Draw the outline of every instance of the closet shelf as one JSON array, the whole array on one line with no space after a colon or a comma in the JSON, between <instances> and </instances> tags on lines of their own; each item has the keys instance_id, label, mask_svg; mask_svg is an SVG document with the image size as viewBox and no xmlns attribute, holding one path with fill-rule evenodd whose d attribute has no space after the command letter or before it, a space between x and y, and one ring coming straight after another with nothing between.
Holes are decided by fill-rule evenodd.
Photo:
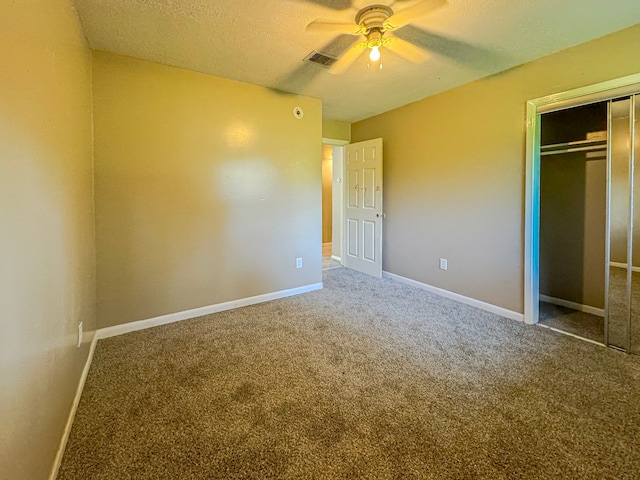
<instances>
[{"instance_id":1,"label":"closet shelf","mask_svg":"<svg viewBox=\"0 0 640 480\"><path fill-rule=\"evenodd\" d=\"M541 155L552 155L568 153L581 152L598 151L607 149L607 139L589 139L585 140L575 141L541 146Z\"/></svg>"}]
</instances>

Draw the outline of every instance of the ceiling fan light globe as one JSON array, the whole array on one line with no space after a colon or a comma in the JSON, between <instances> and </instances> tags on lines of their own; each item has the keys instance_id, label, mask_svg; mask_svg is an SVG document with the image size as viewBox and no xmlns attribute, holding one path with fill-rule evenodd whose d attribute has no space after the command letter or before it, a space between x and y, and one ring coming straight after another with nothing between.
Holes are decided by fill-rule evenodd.
<instances>
[{"instance_id":1,"label":"ceiling fan light globe","mask_svg":"<svg viewBox=\"0 0 640 480\"><path fill-rule=\"evenodd\" d=\"M369 58L372 62L377 62L380 60L381 56L380 50L378 46L373 46L370 51Z\"/></svg>"}]
</instances>

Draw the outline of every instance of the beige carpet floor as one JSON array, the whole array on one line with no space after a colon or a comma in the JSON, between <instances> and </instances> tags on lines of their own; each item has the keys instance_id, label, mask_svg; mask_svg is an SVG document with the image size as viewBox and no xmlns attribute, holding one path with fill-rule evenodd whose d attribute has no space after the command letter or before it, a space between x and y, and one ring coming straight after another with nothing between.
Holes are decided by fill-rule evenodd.
<instances>
[{"instance_id":1,"label":"beige carpet floor","mask_svg":"<svg viewBox=\"0 0 640 480\"><path fill-rule=\"evenodd\" d=\"M545 329L528 326L386 279L378 280L342 268L326 271L323 290L99 341L59 474L59 479L342 479L637 479L640 463L640 359Z\"/></svg>"}]
</instances>

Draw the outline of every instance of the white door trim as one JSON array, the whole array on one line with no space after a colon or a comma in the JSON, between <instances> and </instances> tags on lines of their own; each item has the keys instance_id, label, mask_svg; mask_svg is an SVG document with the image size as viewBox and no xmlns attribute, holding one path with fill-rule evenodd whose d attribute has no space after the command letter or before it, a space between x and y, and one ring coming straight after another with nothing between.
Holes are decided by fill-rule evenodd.
<instances>
[{"instance_id":1,"label":"white door trim","mask_svg":"<svg viewBox=\"0 0 640 480\"><path fill-rule=\"evenodd\" d=\"M535 99L528 101L526 107L526 159L525 182L525 228L524 251L524 323L533 324L538 322L539 312L538 300L539 296L539 244L540 210L540 114L606 100L620 96L624 96L640 92L640 73Z\"/></svg>"},{"instance_id":2,"label":"white door trim","mask_svg":"<svg viewBox=\"0 0 640 480\"><path fill-rule=\"evenodd\" d=\"M336 139L332 139L323 137L322 140L322 144L326 145L335 146L344 146L349 144L349 141Z\"/></svg>"},{"instance_id":3,"label":"white door trim","mask_svg":"<svg viewBox=\"0 0 640 480\"><path fill-rule=\"evenodd\" d=\"M342 146L333 146L333 154L332 195L332 258L342 264L343 250L343 236L344 194L344 152L345 148Z\"/></svg>"}]
</instances>

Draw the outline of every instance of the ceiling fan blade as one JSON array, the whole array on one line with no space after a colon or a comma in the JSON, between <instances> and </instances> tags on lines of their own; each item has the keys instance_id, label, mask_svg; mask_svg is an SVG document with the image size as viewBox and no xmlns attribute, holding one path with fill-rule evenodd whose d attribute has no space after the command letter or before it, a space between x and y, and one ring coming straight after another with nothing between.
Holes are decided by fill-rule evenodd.
<instances>
[{"instance_id":1,"label":"ceiling fan blade","mask_svg":"<svg viewBox=\"0 0 640 480\"><path fill-rule=\"evenodd\" d=\"M306 31L327 32L339 34L345 34L358 35L364 33L363 27L354 23L340 22L331 22L315 21L306 26Z\"/></svg>"},{"instance_id":2,"label":"ceiling fan blade","mask_svg":"<svg viewBox=\"0 0 640 480\"><path fill-rule=\"evenodd\" d=\"M384 21L384 29L388 31L392 31L400 28L444 5L447 0L421 0L413 5L394 14Z\"/></svg>"},{"instance_id":3,"label":"ceiling fan blade","mask_svg":"<svg viewBox=\"0 0 640 480\"><path fill-rule=\"evenodd\" d=\"M385 42L385 47L409 61L417 64L422 63L430 57L430 54L421 48L397 37L389 37Z\"/></svg>"},{"instance_id":4,"label":"ceiling fan blade","mask_svg":"<svg viewBox=\"0 0 640 480\"><path fill-rule=\"evenodd\" d=\"M352 47L343 54L332 66L329 70L329 73L336 75L344 73L355 61L367 47L366 46L366 42L360 42Z\"/></svg>"}]
</instances>

